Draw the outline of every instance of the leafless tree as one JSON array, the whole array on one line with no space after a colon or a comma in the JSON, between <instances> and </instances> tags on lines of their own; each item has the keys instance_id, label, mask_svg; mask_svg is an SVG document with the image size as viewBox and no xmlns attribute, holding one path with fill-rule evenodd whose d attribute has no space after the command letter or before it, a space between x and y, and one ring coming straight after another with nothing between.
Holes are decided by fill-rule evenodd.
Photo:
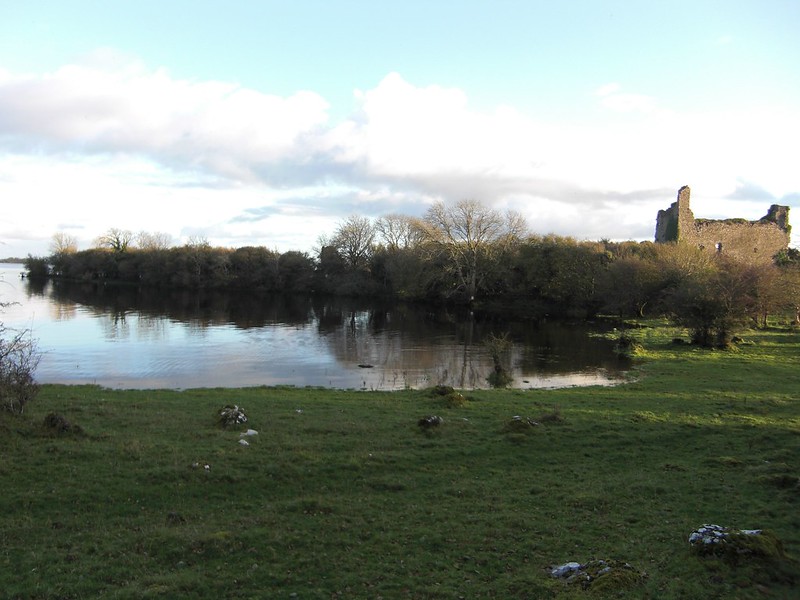
<instances>
[{"instance_id":1,"label":"leafless tree","mask_svg":"<svg viewBox=\"0 0 800 600\"><path fill-rule=\"evenodd\" d=\"M74 254L78 249L77 239L72 235L61 232L53 234L49 248L52 256L61 256L69 254Z\"/></svg>"},{"instance_id":2,"label":"leafless tree","mask_svg":"<svg viewBox=\"0 0 800 600\"><path fill-rule=\"evenodd\" d=\"M95 241L96 247L110 249L116 252L125 252L128 248L134 239L134 235L131 231L115 228L111 228L104 234L98 237Z\"/></svg>"},{"instance_id":3,"label":"leafless tree","mask_svg":"<svg viewBox=\"0 0 800 600\"><path fill-rule=\"evenodd\" d=\"M458 280L459 286L469 299L473 299L481 282L491 269L491 261L508 248L518 242L526 232L525 219L518 213L511 211L504 213L490 208L475 200L470 199L448 204L439 201L429 209L421 222L422 232L428 244L436 251L444 253L447 259L446 264Z\"/></svg>"},{"instance_id":4,"label":"leafless tree","mask_svg":"<svg viewBox=\"0 0 800 600\"><path fill-rule=\"evenodd\" d=\"M172 238L169 234L161 232L150 232L142 231L137 234L136 240L137 247L143 250L164 250L169 248L172 244Z\"/></svg>"},{"instance_id":5,"label":"leafless tree","mask_svg":"<svg viewBox=\"0 0 800 600\"><path fill-rule=\"evenodd\" d=\"M185 245L186 247L207 249L211 247L209 240L205 236L199 235L191 235L188 239Z\"/></svg>"},{"instance_id":6,"label":"leafless tree","mask_svg":"<svg viewBox=\"0 0 800 600\"><path fill-rule=\"evenodd\" d=\"M375 228L376 232L387 248L391 251L410 248L416 246L421 240L420 229L417 225L414 218L408 216L396 214L391 214L380 217L375 223Z\"/></svg>"},{"instance_id":7,"label":"leafless tree","mask_svg":"<svg viewBox=\"0 0 800 600\"><path fill-rule=\"evenodd\" d=\"M372 254L374 248L373 243L375 236L375 227L369 218L354 215L349 217L338 226L331 241L331 245L335 247L350 268L355 269L364 268Z\"/></svg>"}]
</instances>

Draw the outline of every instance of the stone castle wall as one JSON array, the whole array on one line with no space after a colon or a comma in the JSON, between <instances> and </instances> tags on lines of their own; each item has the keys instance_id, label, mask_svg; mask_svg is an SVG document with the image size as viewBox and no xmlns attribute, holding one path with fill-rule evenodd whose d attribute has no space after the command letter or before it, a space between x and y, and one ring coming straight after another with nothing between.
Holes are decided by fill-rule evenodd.
<instances>
[{"instance_id":1,"label":"stone castle wall","mask_svg":"<svg viewBox=\"0 0 800 600\"><path fill-rule=\"evenodd\" d=\"M776 205L772 205L766 215L757 221L748 221L744 219L729 219L721 220L695 219L690 207L690 187L684 186L678 192L677 200L668 209L659 211L657 220L655 240L657 243L678 242L693 244L710 252L726 254L747 262L771 262L776 253L788 247L791 229L788 222L789 207Z\"/></svg>"}]
</instances>

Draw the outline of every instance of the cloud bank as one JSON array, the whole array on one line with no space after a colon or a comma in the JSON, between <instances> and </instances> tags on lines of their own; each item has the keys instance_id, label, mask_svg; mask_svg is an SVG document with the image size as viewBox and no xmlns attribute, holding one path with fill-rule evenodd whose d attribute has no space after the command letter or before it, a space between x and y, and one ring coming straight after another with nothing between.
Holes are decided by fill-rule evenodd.
<instances>
[{"instance_id":1,"label":"cloud bank","mask_svg":"<svg viewBox=\"0 0 800 600\"><path fill-rule=\"evenodd\" d=\"M7 199L0 213L6 225L0 239L46 239L65 221L92 237L110 227L167 231L174 236L205 235L214 243L233 245L256 243L287 249L308 249L319 234L330 232L336 221L354 213L375 216L391 212L422 214L431 201L471 198L524 213L533 232L550 232L590 239L652 239L656 211L669 205L680 185L692 185L697 216L741 216L755 219L766 211L765 200L797 202L799 190L792 150L800 134L799 113L759 107L743 113L685 114L660 105L658 99L626 90L617 82L586 90L582 112L569 122L544 122L509 105L482 112L471 107L465 91L433 85L418 86L391 72L372 89L354 91L355 112L332 123L327 100L310 89L281 97L227 82L176 79L166 69L149 69L139 61L106 52L50 73L30 75L0 72L0 191ZM41 216L33 224L30 210Z\"/></svg>"}]
</instances>

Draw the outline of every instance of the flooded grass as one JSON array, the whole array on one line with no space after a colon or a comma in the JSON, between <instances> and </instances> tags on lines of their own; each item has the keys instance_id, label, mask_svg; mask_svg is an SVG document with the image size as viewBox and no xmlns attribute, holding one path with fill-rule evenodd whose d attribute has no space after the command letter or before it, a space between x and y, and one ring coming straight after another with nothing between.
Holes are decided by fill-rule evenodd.
<instances>
[{"instance_id":1,"label":"flooded grass","mask_svg":"<svg viewBox=\"0 0 800 600\"><path fill-rule=\"evenodd\" d=\"M463 402L448 402L432 391L364 392L285 387L172 391L119 391L93 387L46 386L24 417L0 416L3 451L0 466L0 590L8 598L254 598L560 598L607 597L638 598L788 598L795 592L800 572L793 558L800 554L800 398L800 336L789 331L752 332L738 353L712 352L670 343L676 333L663 326L637 332L644 347L638 367L627 385L553 390L484 390L463 392ZM773 532L788 557L775 564L696 555L689 549L688 534L704 523ZM584 590L550 577L547 566L594 559L624 561L647 575L608 590ZM237 426L219 427L217 412L228 404L243 408L249 420ZM74 430L60 431L44 424L49 414L60 415ZM432 414L442 418L436 427L421 427L420 420Z\"/></svg>"}]
</instances>

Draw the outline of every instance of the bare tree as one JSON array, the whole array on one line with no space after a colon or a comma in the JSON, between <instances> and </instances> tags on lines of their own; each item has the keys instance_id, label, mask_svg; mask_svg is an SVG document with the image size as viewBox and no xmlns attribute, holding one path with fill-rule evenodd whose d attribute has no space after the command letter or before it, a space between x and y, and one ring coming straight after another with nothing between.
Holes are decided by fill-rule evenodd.
<instances>
[{"instance_id":1,"label":"bare tree","mask_svg":"<svg viewBox=\"0 0 800 600\"><path fill-rule=\"evenodd\" d=\"M115 228L111 228L104 234L96 239L95 243L97 247L110 249L116 252L125 252L133 241L134 235L131 231Z\"/></svg>"},{"instance_id":2,"label":"bare tree","mask_svg":"<svg viewBox=\"0 0 800 600\"><path fill-rule=\"evenodd\" d=\"M352 215L338 226L331 241L331 245L335 247L350 268L355 270L365 267L374 249L373 244L375 233L375 227L369 218Z\"/></svg>"},{"instance_id":3,"label":"bare tree","mask_svg":"<svg viewBox=\"0 0 800 600\"><path fill-rule=\"evenodd\" d=\"M58 232L53 234L49 248L52 256L63 256L69 254L74 254L78 249L77 239L73 236L62 232Z\"/></svg>"},{"instance_id":4,"label":"bare tree","mask_svg":"<svg viewBox=\"0 0 800 600\"><path fill-rule=\"evenodd\" d=\"M525 219L518 213L511 211L504 214L498 211L487 207L475 200L463 200L452 204L436 203L430 208L421 222L422 231L428 244L438 252L444 253L448 270L457 278L458 286L471 301L474 297L481 282L491 269L492 261L501 253L518 242L526 232Z\"/></svg>"},{"instance_id":5,"label":"bare tree","mask_svg":"<svg viewBox=\"0 0 800 600\"><path fill-rule=\"evenodd\" d=\"M188 239L184 247L207 249L211 247L209 240L205 236L199 235L191 235Z\"/></svg>"},{"instance_id":6,"label":"bare tree","mask_svg":"<svg viewBox=\"0 0 800 600\"><path fill-rule=\"evenodd\" d=\"M172 238L169 234L161 232L150 233L152 232L140 231L136 237L136 243L138 248L144 250L164 250L169 248L172 244Z\"/></svg>"},{"instance_id":7,"label":"bare tree","mask_svg":"<svg viewBox=\"0 0 800 600\"><path fill-rule=\"evenodd\" d=\"M375 229L380 238L388 249L392 251L414 247L421 241L420 229L416 224L414 218L403 215L395 214L390 214L380 217L375 223Z\"/></svg>"}]
</instances>

